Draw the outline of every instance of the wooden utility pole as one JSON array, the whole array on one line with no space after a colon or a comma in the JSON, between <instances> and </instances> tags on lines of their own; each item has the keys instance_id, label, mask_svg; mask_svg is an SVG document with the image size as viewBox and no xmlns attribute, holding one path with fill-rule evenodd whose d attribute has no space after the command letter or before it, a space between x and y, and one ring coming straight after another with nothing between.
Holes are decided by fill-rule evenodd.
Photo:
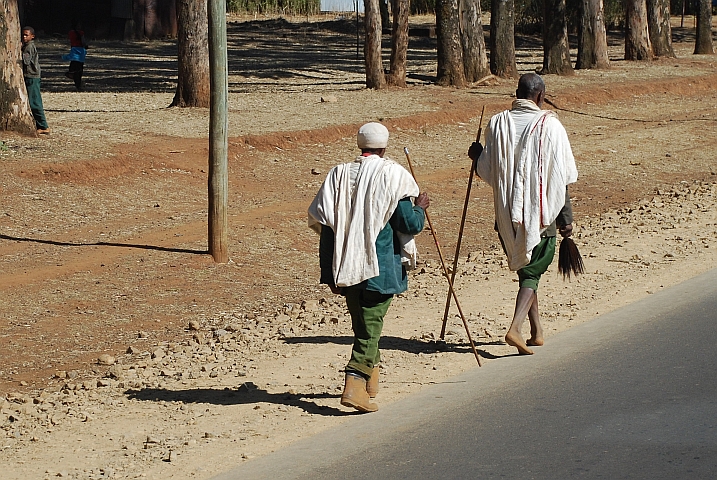
<instances>
[{"instance_id":1,"label":"wooden utility pole","mask_svg":"<svg viewBox=\"0 0 717 480\"><path fill-rule=\"evenodd\" d=\"M217 263L227 263L229 259L227 245L228 170L227 165L228 141L228 122L227 118L228 102L228 71L226 13L226 0L208 0L210 83L210 123L209 134L208 225L209 252Z\"/></svg>"}]
</instances>

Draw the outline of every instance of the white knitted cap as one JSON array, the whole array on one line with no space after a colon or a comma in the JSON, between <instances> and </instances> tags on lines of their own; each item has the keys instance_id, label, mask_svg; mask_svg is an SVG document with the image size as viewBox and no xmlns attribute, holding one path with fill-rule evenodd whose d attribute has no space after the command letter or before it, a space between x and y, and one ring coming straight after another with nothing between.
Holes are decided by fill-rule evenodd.
<instances>
[{"instance_id":1,"label":"white knitted cap","mask_svg":"<svg viewBox=\"0 0 717 480\"><path fill-rule=\"evenodd\" d=\"M360 149L377 149L386 148L388 143L389 135L388 129L380 123L374 122L363 125L359 130L357 136L357 144Z\"/></svg>"}]
</instances>

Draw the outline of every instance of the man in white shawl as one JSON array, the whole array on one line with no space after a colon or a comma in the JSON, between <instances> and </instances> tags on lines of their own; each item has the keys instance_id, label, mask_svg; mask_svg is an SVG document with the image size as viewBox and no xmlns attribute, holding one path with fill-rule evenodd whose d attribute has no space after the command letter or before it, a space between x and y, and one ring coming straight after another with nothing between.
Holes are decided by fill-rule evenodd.
<instances>
[{"instance_id":1,"label":"man in white shawl","mask_svg":"<svg viewBox=\"0 0 717 480\"><path fill-rule=\"evenodd\" d=\"M365 412L375 412L379 407L371 401L378 393L380 355L378 345L385 315L394 295L407 290L407 269L415 267L417 253L413 236L423 229L426 209L430 203L427 194L420 193L416 182L405 168L384 156L390 132L381 123L364 124L358 131L357 142L362 154L352 162L336 166L329 173L309 208L309 226L320 233L320 251L321 283L329 285L333 293L344 295L352 320L354 339L351 357L346 368L345 385L340 404Z\"/></svg>"},{"instance_id":2,"label":"man in white shawl","mask_svg":"<svg viewBox=\"0 0 717 480\"><path fill-rule=\"evenodd\" d=\"M566 131L553 111L541 110L545 94L545 86L541 77L533 72L520 77L513 107L492 117L486 129L485 148L475 142L467 153L474 161L476 173L493 188L496 227L511 270L517 271L520 283L513 320L505 338L506 343L517 348L520 354L534 354L528 346L541 346L545 342L539 318L537 291L540 277L547 270L555 255L556 229L564 238L572 235L572 211L567 186L577 181L578 174ZM520 331L527 314L530 324L530 338L525 342Z\"/></svg>"}]
</instances>

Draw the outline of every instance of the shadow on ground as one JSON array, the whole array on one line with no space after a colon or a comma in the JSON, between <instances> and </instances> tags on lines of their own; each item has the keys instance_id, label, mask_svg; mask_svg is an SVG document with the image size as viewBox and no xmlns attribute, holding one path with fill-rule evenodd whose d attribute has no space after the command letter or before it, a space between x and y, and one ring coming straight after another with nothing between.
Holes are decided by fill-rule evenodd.
<instances>
[{"instance_id":1,"label":"shadow on ground","mask_svg":"<svg viewBox=\"0 0 717 480\"><path fill-rule=\"evenodd\" d=\"M326 416L341 416L354 414L357 412L348 412L332 407L317 404L310 399L316 399L339 398L339 394L318 393L296 394L287 392L279 393L270 393L266 390L258 388L253 382L245 382L237 388L225 388L221 389L201 388L182 390L175 390L156 388L148 388L136 390L127 390L125 393L129 399L157 402L179 402L187 404L207 404L227 406L232 405L267 403L297 407L308 413Z\"/></svg>"}]
</instances>

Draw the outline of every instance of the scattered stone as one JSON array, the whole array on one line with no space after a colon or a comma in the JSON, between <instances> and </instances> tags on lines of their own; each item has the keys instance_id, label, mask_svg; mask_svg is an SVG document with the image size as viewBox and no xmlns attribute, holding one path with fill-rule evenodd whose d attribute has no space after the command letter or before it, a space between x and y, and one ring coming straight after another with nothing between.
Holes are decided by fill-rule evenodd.
<instances>
[{"instance_id":1,"label":"scattered stone","mask_svg":"<svg viewBox=\"0 0 717 480\"><path fill-rule=\"evenodd\" d=\"M145 339L149 337L149 334L147 332L143 331L139 331L138 334L138 338Z\"/></svg>"},{"instance_id":2,"label":"scattered stone","mask_svg":"<svg viewBox=\"0 0 717 480\"><path fill-rule=\"evenodd\" d=\"M154 359L160 359L164 357L165 357L165 353L163 349L159 348L158 348L151 353L151 358Z\"/></svg>"},{"instance_id":3,"label":"scattered stone","mask_svg":"<svg viewBox=\"0 0 717 480\"><path fill-rule=\"evenodd\" d=\"M129 346L126 351L126 353L131 355L139 353L139 350L136 348L132 346Z\"/></svg>"},{"instance_id":4,"label":"scattered stone","mask_svg":"<svg viewBox=\"0 0 717 480\"><path fill-rule=\"evenodd\" d=\"M316 175L321 175L321 170L314 168L311 169L311 174Z\"/></svg>"},{"instance_id":5,"label":"scattered stone","mask_svg":"<svg viewBox=\"0 0 717 480\"><path fill-rule=\"evenodd\" d=\"M321 102L324 103L336 103L338 102L338 98L334 95L327 95L321 97Z\"/></svg>"},{"instance_id":6,"label":"scattered stone","mask_svg":"<svg viewBox=\"0 0 717 480\"><path fill-rule=\"evenodd\" d=\"M301 305L303 310L306 312L313 312L318 310L319 308L319 304L318 300L304 300Z\"/></svg>"},{"instance_id":7,"label":"scattered stone","mask_svg":"<svg viewBox=\"0 0 717 480\"><path fill-rule=\"evenodd\" d=\"M123 371L120 365L115 364L108 370L107 375L108 376L115 379L119 380L123 378Z\"/></svg>"},{"instance_id":8,"label":"scattered stone","mask_svg":"<svg viewBox=\"0 0 717 480\"><path fill-rule=\"evenodd\" d=\"M218 330L214 330L213 333L214 337L219 338L220 338L227 335L229 333L227 330L223 329L216 329Z\"/></svg>"},{"instance_id":9,"label":"scattered stone","mask_svg":"<svg viewBox=\"0 0 717 480\"><path fill-rule=\"evenodd\" d=\"M106 366L114 365L116 362L116 358L111 355L107 354L103 354L98 357L97 363L101 365L108 365Z\"/></svg>"},{"instance_id":10,"label":"scattered stone","mask_svg":"<svg viewBox=\"0 0 717 480\"><path fill-rule=\"evenodd\" d=\"M200 328L200 322L197 320L190 320L189 322L188 329L191 331L198 331Z\"/></svg>"}]
</instances>

